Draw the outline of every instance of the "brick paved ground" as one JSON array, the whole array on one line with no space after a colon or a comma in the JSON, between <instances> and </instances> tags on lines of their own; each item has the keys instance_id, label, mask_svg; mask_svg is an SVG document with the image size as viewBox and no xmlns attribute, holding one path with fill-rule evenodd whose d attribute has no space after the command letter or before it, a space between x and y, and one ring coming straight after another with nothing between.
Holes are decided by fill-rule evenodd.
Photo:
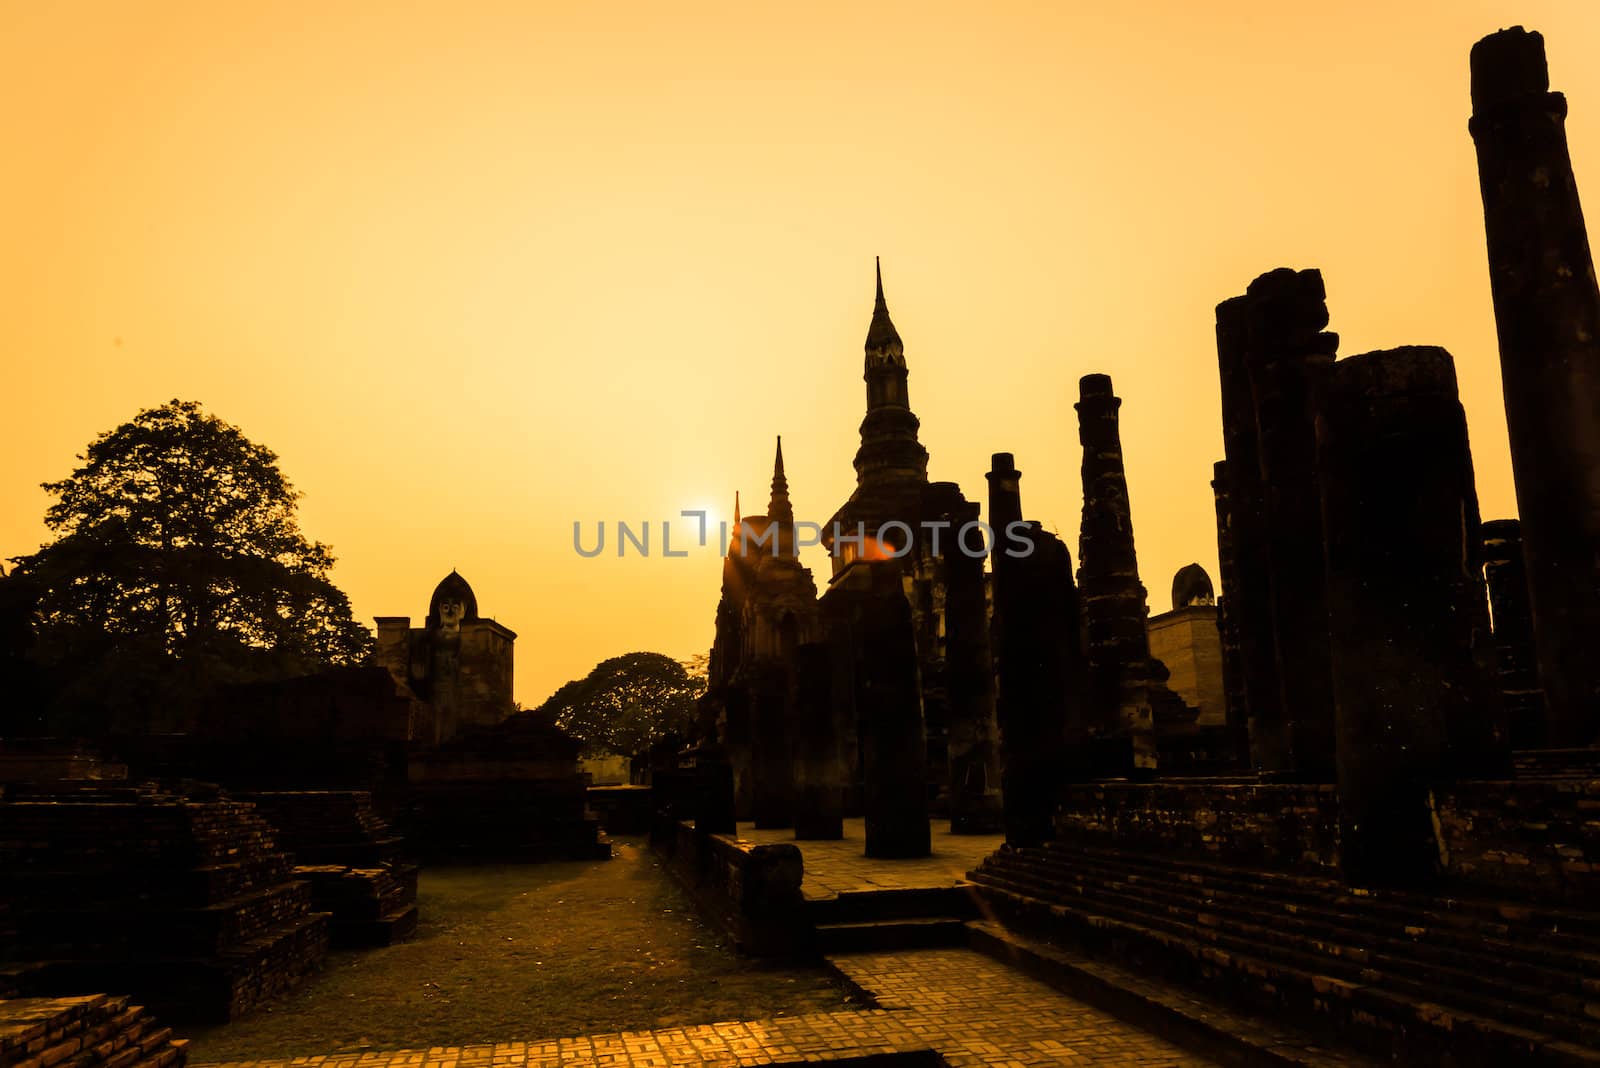
<instances>
[{"instance_id":1,"label":"brick paved ground","mask_svg":"<svg viewBox=\"0 0 1600 1068\"><path fill-rule=\"evenodd\" d=\"M794 841L792 830L757 830L749 823L738 824L739 837L759 843L787 842L800 847L804 860L803 892L810 898L852 891L953 886L1005 841L1003 835L952 835L947 821L933 821L932 853L929 857L898 860L868 859L864 854L865 831L863 819L845 819L845 838L837 841Z\"/></svg>"},{"instance_id":2,"label":"brick paved ground","mask_svg":"<svg viewBox=\"0 0 1600 1068\"><path fill-rule=\"evenodd\" d=\"M971 949L955 948L847 955L829 959L836 968L883 1008L891 1010L924 1038L953 1066L973 1065L1172 1066L1206 1065L1214 1063L1063 994Z\"/></svg>"},{"instance_id":3,"label":"brick paved ground","mask_svg":"<svg viewBox=\"0 0 1600 1068\"><path fill-rule=\"evenodd\" d=\"M240 1062L228 1068L552 1068L556 1066L650 1068L705 1064L737 1066L824 1060L934 1049L951 1065L992 1068L1063 1064L1080 1068L1200 1066L1212 1063L1077 1001L971 950L935 949L886 954L859 954L831 959L836 968L881 1004L880 1009L529 1042L361 1054L334 1054L285 1060Z\"/></svg>"}]
</instances>

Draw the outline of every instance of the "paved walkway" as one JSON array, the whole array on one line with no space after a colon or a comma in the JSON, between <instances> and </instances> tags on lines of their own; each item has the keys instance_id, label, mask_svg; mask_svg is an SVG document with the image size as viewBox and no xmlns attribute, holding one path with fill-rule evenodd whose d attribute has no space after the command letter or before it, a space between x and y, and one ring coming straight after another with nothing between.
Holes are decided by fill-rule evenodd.
<instances>
[{"instance_id":1,"label":"paved walkway","mask_svg":"<svg viewBox=\"0 0 1600 1068\"><path fill-rule=\"evenodd\" d=\"M1118 1020L980 954L966 949L931 949L888 954L862 954L830 958L831 963L882 1008L662 1030L627 1032L541 1041L239 1062L226 1068L610 1068L673 1068L691 1065L745 1066L812 1063L887 1054L906 1054L909 1063L930 1063L913 1055L935 1050L946 1064L960 1068L1020 1068L1059 1064L1076 1068L1186 1068L1214 1063Z\"/></svg>"},{"instance_id":2,"label":"paved walkway","mask_svg":"<svg viewBox=\"0 0 1600 1068\"><path fill-rule=\"evenodd\" d=\"M757 830L749 823L738 824L738 837L762 844L782 842L797 845L804 858L803 892L809 897L827 897L843 892L952 886L964 881L966 872L975 868L1004 842L1003 835L951 835L948 821L932 822L932 855L922 858L895 860L868 858L864 855L865 829L862 818L844 820L844 839L829 841L794 841L792 830Z\"/></svg>"},{"instance_id":3,"label":"paved walkway","mask_svg":"<svg viewBox=\"0 0 1600 1068\"><path fill-rule=\"evenodd\" d=\"M829 958L830 963L881 1007L892 1010L914 1032L923 1036L951 1066L1014 1066L1051 1065L1156 1067L1210 1065L1214 1063L1079 1001L971 949L953 948L849 955Z\"/></svg>"}]
</instances>

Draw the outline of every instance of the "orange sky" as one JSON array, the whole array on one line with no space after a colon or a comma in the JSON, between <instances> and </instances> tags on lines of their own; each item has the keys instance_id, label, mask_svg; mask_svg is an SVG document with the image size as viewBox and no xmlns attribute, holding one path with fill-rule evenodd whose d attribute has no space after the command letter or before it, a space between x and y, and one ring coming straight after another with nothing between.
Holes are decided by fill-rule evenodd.
<instances>
[{"instance_id":1,"label":"orange sky","mask_svg":"<svg viewBox=\"0 0 1600 1068\"><path fill-rule=\"evenodd\" d=\"M1544 31L1583 191L1600 181L1600 6L1592 3L1126 4L426 3L30 4L0 3L0 121L8 164L0 173L0 346L6 369L0 439L0 554L30 552L44 536L42 480L61 478L93 435L173 396L196 400L274 450L300 490L305 532L332 545L358 615L423 614L433 584L455 566L475 585L481 609L519 632L517 698L531 705L602 658L642 648L684 657L709 647L720 564L710 548L683 559L577 558L572 521L666 520L685 507L765 506L773 434L782 433L796 514L823 522L852 488L873 255L883 255L887 298L905 344L931 472L981 499L990 452L1016 452L1028 511L1077 543L1080 459L1072 404L1080 374L1110 372L1123 399L1123 435L1141 571L1160 612L1175 568L1196 559L1216 575L1211 463L1222 455L1212 307L1275 265L1322 268L1342 355L1407 343L1441 343L1456 354L1485 517L1514 514L1472 146L1468 135L1467 52L1476 38L1516 22Z\"/></svg>"}]
</instances>

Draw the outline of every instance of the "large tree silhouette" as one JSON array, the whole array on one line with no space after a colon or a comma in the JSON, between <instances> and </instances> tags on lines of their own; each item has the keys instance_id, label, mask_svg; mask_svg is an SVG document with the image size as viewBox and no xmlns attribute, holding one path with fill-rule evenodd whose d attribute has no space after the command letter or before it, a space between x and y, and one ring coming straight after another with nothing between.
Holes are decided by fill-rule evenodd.
<instances>
[{"instance_id":1,"label":"large tree silhouette","mask_svg":"<svg viewBox=\"0 0 1600 1068\"><path fill-rule=\"evenodd\" d=\"M660 653L634 652L602 661L584 678L567 683L541 705L539 711L552 714L557 725L593 749L607 749L625 755L638 755L663 738L686 735L694 723L694 701L704 689L704 677L696 676L682 663Z\"/></svg>"},{"instance_id":2,"label":"large tree silhouette","mask_svg":"<svg viewBox=\"0 0 1600 1068\"><path fill-rule=\"evenodd\" d=\"M290 676L363 659L369 646L370 634L353 620L348 600L327 578L334 559L327 546L304 538L295 519L298 494L278 468L275 454L192 402L174 401L148 410L93 441L68 479L43 485L56 499L44 520L57 539L18 560L12 580L28 591L32 607L33 657L52 691L56 729L142 728L165 725L221 684Z\"/></svg>"}]
</instances>

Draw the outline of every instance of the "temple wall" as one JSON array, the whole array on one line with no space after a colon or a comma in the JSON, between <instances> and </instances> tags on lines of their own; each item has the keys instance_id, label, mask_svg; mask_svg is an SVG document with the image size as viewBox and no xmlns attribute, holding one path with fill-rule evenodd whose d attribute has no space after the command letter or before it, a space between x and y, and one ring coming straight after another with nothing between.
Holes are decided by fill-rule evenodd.
<instances>
[{"instance_id":1,"label":"temple wall","mask_svg":"<svg viewBox=\"0 0 1600 1068\"><path fill-rule=\"evenodd\" d=\"M1436 824L1441 842L1441 857L1451 881L1462 887L1487 894L1591 906L1600 889L1600 779L1577 778L1516 781L1470 781L1434 790Z\"/></svg>"},{"instance_id":2,"label":"temple wall","mask_svg":"<svg viewBox=\"0 0 1600 1068\"><path fill-rule=\"evenodd\" d=\"M1190 705L1201 709L1196 721L1199 726L1226 726L1226 707L1222 663L1223 653L1216 606L1200 605L1182 608L1151 617L1147 625L1151 656L1163 663L1171 674L1166 684Z\"/></svg>"},{"instance_id":3,"label":"temple wall","mask_svg":"<svg viewBox=\"0 0 1600 1068\"><path fill-rule=\"evenodd\" d=\"M513 712L513 638L508 630L491 621L475 621L462 623L459 658L459 723L462 728L494 725Z\"/></svg>"},{"instance_id":4,"label":"temple wall","mask_svg":"<svg viewBox=\"0 0 1600 1068\"><path fill-rule=\"evenodd\" d=\"M745 954L772 955L795 952L808 940L812 928L805 920L801 887L803 864L800 848L788 843L758 844L725 835L704 835L696 832L691 821L677 821L673 834L658 842L658 849L665 853L669 868L690 894L701 911Z\"/></svg>"},{"instance_id":5,"label":"temple wall","mask_svg":"<svg viewBox=\"0 0 1600 1068\"><path fill-rule=\"evenodd\" d=\"M1328 784L1253 784L1225 782L1101 783L1074 785L1064 790L1056 821L1057 836L1082 844L1187 856L1200 860L1254 865L1337 876L1339 860L1339 819L1336 789Z\"/></svg>"}]
</instances>

